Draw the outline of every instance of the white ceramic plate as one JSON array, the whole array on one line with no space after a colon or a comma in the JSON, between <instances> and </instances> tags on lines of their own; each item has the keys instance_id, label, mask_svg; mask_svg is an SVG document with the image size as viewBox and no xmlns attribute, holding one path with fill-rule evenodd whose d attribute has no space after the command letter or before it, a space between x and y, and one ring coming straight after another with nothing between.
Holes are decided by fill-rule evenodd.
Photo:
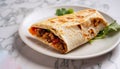
<instances>
[{"instance_id":1,"label":"white ceramic plate","mask_svg":"<svg viewBox=\"0 0 120 69\"><path fill-rule=\"evenodd\" d=\"M21 25L20 24L19 30L19 34L21 38L28 46L37 51L43 54L54 57L68 59L82 59L94 57L104 54L112 50L116 47L120 40L119 41L120 33L113 34L115 35L107 38L96 40L91 44L88 43L83 46L76 49L66 54L61 54L55 51L51 48L46 45L45 45L39 41L35 39L29 34L28 29L30 26L36 22L40 21L41 20L46 19L50 17L54 17L55 15L56 9L59 8L72 8L76 11L83 9L87 8L86 7L76 6L53 6L55 7L41 8L37 10L36 10L30 14L26 17ZM101 13L105 18L108 22L112 22L114 20L111 17L106 14L101 12Z\"/></svg>"}]
</instances>

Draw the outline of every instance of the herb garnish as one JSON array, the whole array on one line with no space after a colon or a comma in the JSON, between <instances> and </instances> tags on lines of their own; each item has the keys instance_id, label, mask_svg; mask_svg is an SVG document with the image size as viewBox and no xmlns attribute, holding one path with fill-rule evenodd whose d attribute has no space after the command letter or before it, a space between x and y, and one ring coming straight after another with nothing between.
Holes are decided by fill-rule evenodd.
<instances>
[{"instance_id":1,"label":"herb garnish","mask_svg":"<svg viewBox=\"0 0 120 69\"><path fill-rule=\"evenodd\" d=\"M97 39L101 39L105 38L108 34L115 31L119 31L120 29L120 25L115 21L112 22L112 23L99 32L96 37L90 40L89 43L91 43L95 40Z\"/></svg>"},{"instance_id":2,"label":"herb garnish","mask_svg":"<svg viewBox=\"0 0 120 69\"><path fill-rule=\"evenodd\" d=\"M74 10L70 8L69 9L61 8L62 9L57 9L56 11L56 15L59 16L65 15L66 14L70 14L74 12Z\"/></svg>"}]
</instances>

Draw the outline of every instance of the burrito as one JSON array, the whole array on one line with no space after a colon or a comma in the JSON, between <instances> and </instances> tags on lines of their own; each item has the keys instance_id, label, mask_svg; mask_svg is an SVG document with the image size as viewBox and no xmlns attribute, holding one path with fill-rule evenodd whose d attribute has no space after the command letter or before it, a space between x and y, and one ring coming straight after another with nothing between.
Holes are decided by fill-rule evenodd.
<instances>
[{"instance_id":1,"label":"burrito","mask_svg":"<svg viewBox=\"0 0 120 69\"><path fill-rule=\"evenodd\" d=\"M52 18L48 18L50 19L40 21L32 25L29 29L30 34L33 34L31 35L37 38L37 39L45 44L50 47L56 50L61 53L67 53L76 48L80 46L81 46L86 43L97 35L102 29L108 25L106 20L105 19L97 10L93 9L84 9L79 11L78 11L71 14L67 14L62 16L57 16Z\"/></svg>"}]
</instances>

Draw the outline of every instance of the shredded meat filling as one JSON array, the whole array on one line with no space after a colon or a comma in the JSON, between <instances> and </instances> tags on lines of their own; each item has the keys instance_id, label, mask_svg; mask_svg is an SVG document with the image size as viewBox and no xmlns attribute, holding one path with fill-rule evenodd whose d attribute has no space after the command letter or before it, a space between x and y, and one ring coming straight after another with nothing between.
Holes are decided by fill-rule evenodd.
<instances>
[{"instance_id":1,"label":"shredded meat filling","mask_svg":"<svg viewBox=\"0 0 120 69\"><path fill-rule=\"evenodd\" d=\"M36 32L39 34L36 36L40 37L49 43L52 43L53 46L59 50L62 50L60 51L64 53L66 49L65 47L66 45L63 40L62 40L52 33L50 30L44 29L39 28L38 30L37 28Z\"/></svg>"}]
</instances>

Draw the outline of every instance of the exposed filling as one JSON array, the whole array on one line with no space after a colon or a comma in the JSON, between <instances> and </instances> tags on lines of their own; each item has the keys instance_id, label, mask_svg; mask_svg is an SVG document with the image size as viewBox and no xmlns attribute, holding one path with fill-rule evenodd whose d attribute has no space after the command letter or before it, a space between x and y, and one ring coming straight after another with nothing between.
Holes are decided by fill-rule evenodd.
<instances>
[{"instance_id":1,"label":"exposed filling","mask_svg":"<svg viewBox=\"0 0 120 69\"><path fill-rule=\"evenodd\" d=\"M46 29L38 28L32 27L30 31L34 36L34 34L38 36L36 37L39 37L43 39L45 41L52 44L53 47L62 53L65 53L66 51L66 45L63 40L62 40L57 36L53 34L50 30ZM32 31L31 32L31 30L32 30Z\"/></svg>"}]
</instances>

